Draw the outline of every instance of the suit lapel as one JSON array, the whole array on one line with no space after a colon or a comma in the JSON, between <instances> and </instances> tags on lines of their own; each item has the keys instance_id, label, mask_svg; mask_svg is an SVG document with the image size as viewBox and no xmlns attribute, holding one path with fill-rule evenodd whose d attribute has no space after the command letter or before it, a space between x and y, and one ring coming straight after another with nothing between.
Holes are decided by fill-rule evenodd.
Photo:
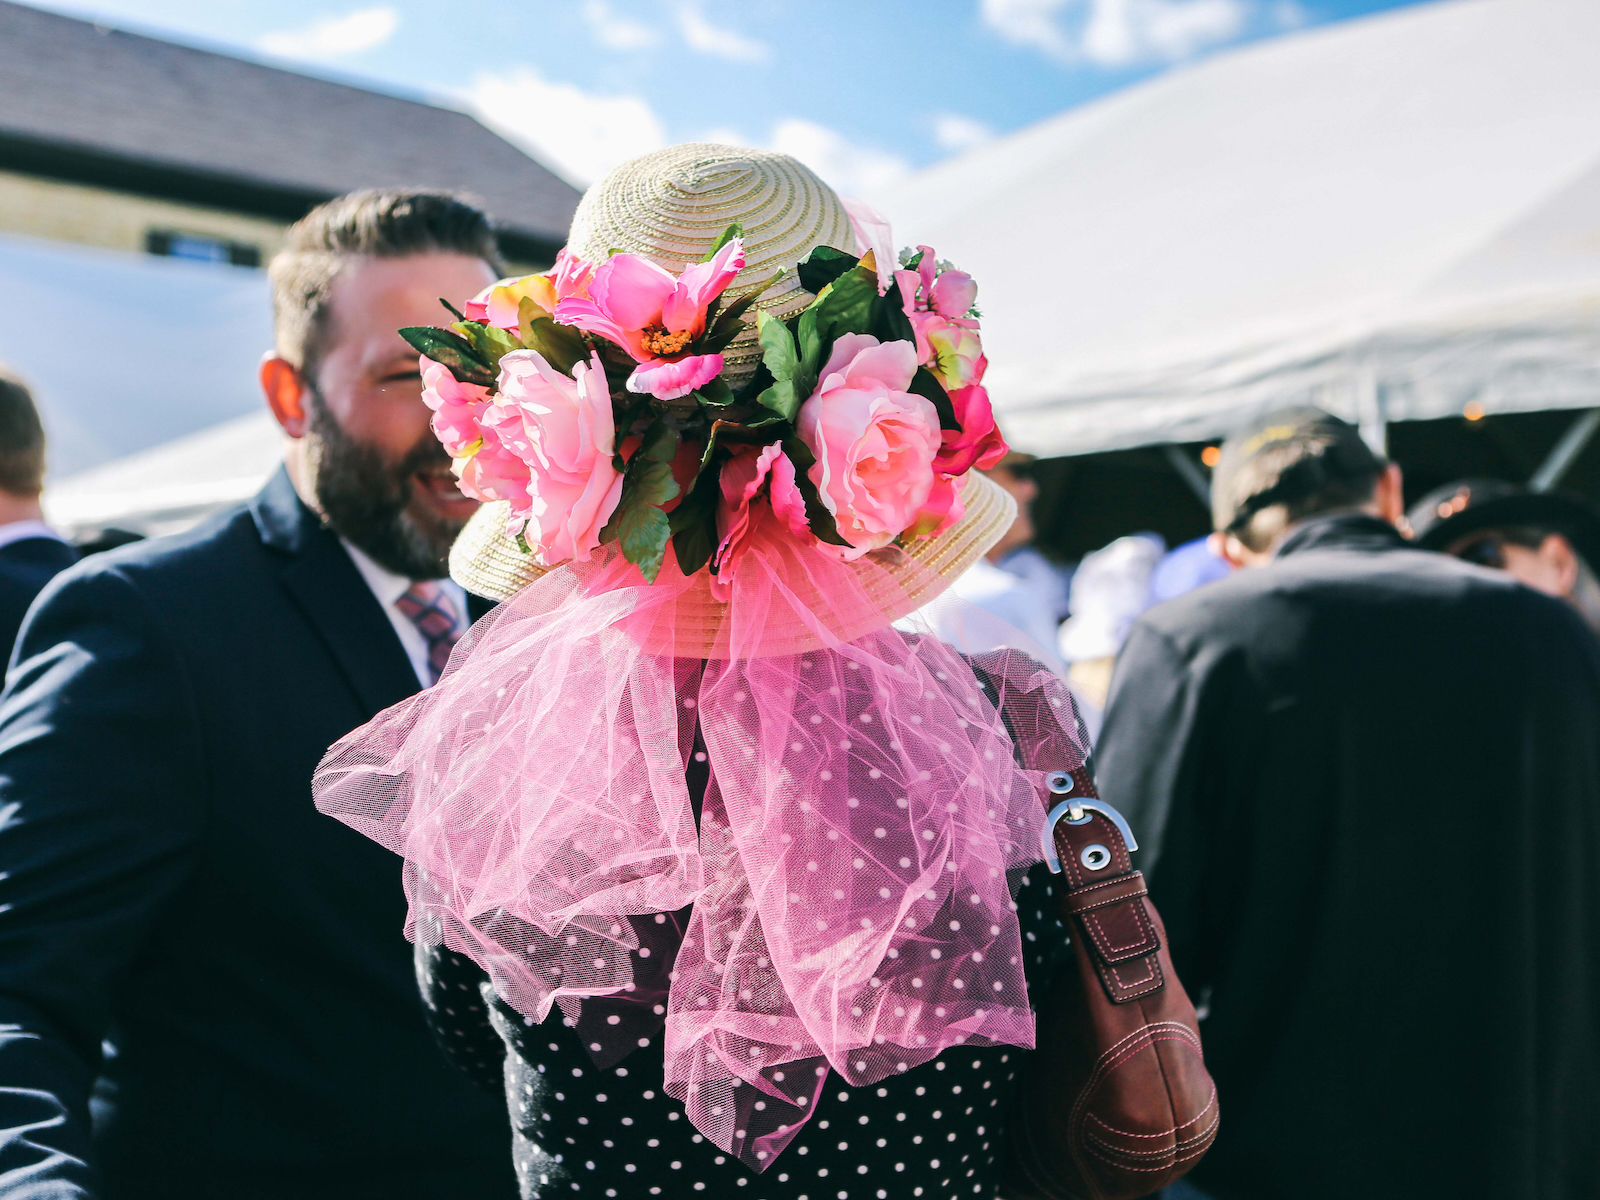
<instances>
[{"instance_id":1,"label":"suit lapel","mask_svg":"<svg viewBox=\"0 0 1600 1200\"><path fill-rule=\"evenodd\" d=\"M415 671L384 611L335 535L300 500L282 468L251 504L262 541L281 555L280 582L316 631L370 717L416 692L419 686Z\"/></svg>"}]
</instances>

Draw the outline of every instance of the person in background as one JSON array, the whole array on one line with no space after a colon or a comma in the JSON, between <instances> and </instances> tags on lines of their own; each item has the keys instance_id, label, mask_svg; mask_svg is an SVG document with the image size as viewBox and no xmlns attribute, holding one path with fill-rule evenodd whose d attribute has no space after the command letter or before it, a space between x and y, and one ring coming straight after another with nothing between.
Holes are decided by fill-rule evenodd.
<instances>
[{"instance_id":1,"label":"person in background","mask_svg":"<svg viewBox=\"0 0 1600 1200\"><path fill-rule=\"evenodd\" d=\"M1070 591L1072 615L1059 629L1058 647L1061 657L1068 665L1068 679L1091 738L1097 738L1109 688L1114 663L1134 620L1150 605L1150 580L1165 551L1165 541L1155 533L1144 533L1121 537L1083 558L1074 574Z\"/></svg>"},{"instance_id":2,"label":"person in background","mask_svg":"<svg viewBox=\"0 0 1600 1200\"><path fill-rule=\"evenodd\" d=\"M1017 517L997 544L961 576L944 594L899 624L903 629L927 629L965 653L978 653L1008 645L1024 651L1063 677L1067 670L1057 651L1058 602L1052 589L1060 584L1055 567L1030 546L1035 532L1030 509L1039 489L1024 467L1033 456L1011 451L985 474L1012 495L1017 503ZM1026 575L1013 572L1008 564L1018 561L1020 555Z\"/></svg>"},{"instance_id":3,"label":"person in background","mask_svg":"<svg viewBox=\"0 0 1600 1200\"><path fill-rule=\"evenodd\" d=\"M487 217L459 198L429 191L374 191L331 200L294 225L271 269L276 344L259 371L267 402L288 438L287 463L252 501L186 532L95 555L55 578L28 614L0 709L0 1193L2 1200L462 1200L515 1196L505 1104L461 1076L436 1047L416 991L400 871L387 851L314 810L310 775L330 743L437 678L455 640L484 608L445 578L447 549L477 505L460 494L422 396L418 357L395 330L438 320L440 296L462 303L495 280L498 253Z\"/></svg>"},{"instance_id":4,"label":"person in background","mask_svg":"<svg viewBox=\"0 0 1600 1200\"><path fill-rule=\"evenodd\" d=\"M1493 479L1471 479L1449 484L1430 492L1406 514L1411 535L1422 548L1441 551L1466 561L1506 572L1524 584L1561 599L1573 606L1596 633L1600 635L1600 512L1580 497L1532 492L1516 485Z\"/></svg>"},{"instance_id":5,"label":"person in background","mask_svg":"<svg viewBox=\"0 0 1600 1200\"><path fill-rule=\"evenodd\" d=\"M1059 624L1070 612L1069 592L1073 571L1051 560L1035 544L1036 528L1033 521L1032 506L1040 491L1031 466L1036 460L1034 455L1012 449L986 474L1017 499L1019 514L1017 521L987 558L988 562L1023 581L1038 596L1054 623Z\"/></svg>"},{"instance_id":6,"label":"person in background","mask_svg":"<svg viewBox=\"0 0 1600 1200\"><path fill-rule=\"evenodd\" d=\"M1366 448L1355 428L1313 408L1277 413L1227 439L1213 479L1213 517L1228 556L1245 569L1146 612L1135 624L1117 665L1097 755L1101 794L1129 818L1177 972L1201 1003L1206 1058L1224 1115L1214 1148L1170 1194L1236 1200L1411 1200L1421 1196L1572 1200L1600 1195L1594 1133L1600 1122L1600 708L1600 645L1570 606L1498 574L1413 547L1395 528L1403 513L1400 472Z\"/></svg>"},{"instance_id":7,"label":"person in background","mask_svg":"<svg viewBox=\"0 0 1600 1200\"><path fill-rule=\"evenodd\" d=\"M1150 575L1150 601L1152 605L1173 599L1206 584L1227 577L1234 569L1216 545L1218 535L1212 534L1185 542L1167 552Z\"/></svg>"},{"instance_id":8,"label":"person in background","mask_svg":"<svg viewBox=\"0 0 1600 1200\"><path fill-rule=\"evenodd\" d=\"M45 523L40 503L45 469L46 443L43 427L28 386L0 365L0 642L8 659L27 608L49 580L77 560L76 551Z\"/></svg>"}]
</instances>

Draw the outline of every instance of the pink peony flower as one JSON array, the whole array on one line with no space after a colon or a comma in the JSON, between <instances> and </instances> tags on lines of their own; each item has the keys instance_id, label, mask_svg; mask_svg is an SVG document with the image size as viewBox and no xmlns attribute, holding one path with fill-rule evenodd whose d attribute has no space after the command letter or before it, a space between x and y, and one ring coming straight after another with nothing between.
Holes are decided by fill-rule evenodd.
<instances>
[{"instance_id":1,"label":"pink peony flower","mask_svg":"<svg viewBox=\"0 0 1600 1200\"><path fill-rule=\"evenodd\" d=\"M764 446L743 448L723 465L719 479L723 495L716 518L721 539L712 561L716 571L711 582L713 595L721 601L729 598L731 583L753 533L764 516L758 505L758 495L764 483L769 485L767 498L770 510L794 537L810 540L811 536L803 499L798 491L794 468L778 442Z\"/></svg>"},{"instance_id":2,"label":"pink peony flower","mask_svg":"<svg viewBox=\"0 0 1600 1200\"><path fill-rule=\"evenodd\" d=\"M745 264L742 240L736 237L725 244L709 262L690 264L677 278L644 257L629 253L617 253L596 269L586 295L563 298L557 307L555 319L612 341L624 349L640 364L627 381L629 390L671 400L686 395L721 373L723 362L721 354L693 355L685 351L705 331L707 306L725 290Z\"/></svg>"},{"instance_id":3,"label":"pink peony flower","mask_svg":"<svg viewBox=\"0 0 1600 1200\"><path fill-rule=\"evenodd\" d=\"M469 319L481 321L513 332L519 328L520 306L522 298L530 298L548 314L553 314L560 300L573 296L584 296L594 271L593 265L571 255L564 247L558 254L555 266L551 272L501 280L485 289L463 306L463 315Z\"/></svg>"},{"instance_id":4,"label":"pink peony flower","mask_svg":"<svg viewBox=\"0 0 1600 1200\"><path fill-rule=\"evenodd\" d=\"M568 560L587 561L599 542L599 534L620 501L623 477L613 466L615 432L609 391L597 352L588 363L576 364L572 378L555 369L537 351L521 350L507 354L501 361L497 398L481 419L486 431L495 433L500 444L525 465L528 473L525 537L537 547L539 561L549 567Z\"/></svg>"},{"instance_id":5,"label":"pink peony flower","mask_svg":"<svg viewBox=\"0 0 1600 1200\"><path fill-rule=\"evenodd\" d=\"M459 382L444 365L423 356L420 361L423 384L423 400L433 412L431 427L448 453L454 458L472 453L472 445L481 439L480 417L490 402L488 390L484 387Z\"/></svg>"},{"instance_id":6,"label":"pink peony flower","mask_svg":"<svg viewBox=\"0 0 1600 1200\"><path fill-rule=\"evenodd\" d=\"M896 270L904 309L915 331L919 363L928 368L948 390L980 383L986 366L976 320L966 316L976 299L976 284L969 274L949 268L939 273L933 249L919 245L922 255L916 270Z\"/></svg>"},{"instance_id":7,"label":"pink peony flower","mask_svg":"<svg viewBox=\"0 0 1600 1200\"><path fill-rule=\"evenodd\" d=\"M942 446L935 460L935 470L958 477L974 466L986 470L998 463L1009 449L997 426L986 389L979 383L949 392L957 421L961 426L960 432L942 430Z\"/></svg>"},{"instance_id":8,"label":"pink peony flower","mask_svg":"<svg viewBox=\"0 0 1600 1200\"><path fill-rule=\"evenodd\" d=\"M939 419L931 402L906 390L917 367L915 346L903 341L881 343L870 335L848 334L838 337L815 392L800 408L795 429L817 460L808 473L836 522L839 534L853 547L842 555L848 560L888 544L916 523L927 506L936 481L933 460L941 445Z\"/></svg>"}]
</instances>

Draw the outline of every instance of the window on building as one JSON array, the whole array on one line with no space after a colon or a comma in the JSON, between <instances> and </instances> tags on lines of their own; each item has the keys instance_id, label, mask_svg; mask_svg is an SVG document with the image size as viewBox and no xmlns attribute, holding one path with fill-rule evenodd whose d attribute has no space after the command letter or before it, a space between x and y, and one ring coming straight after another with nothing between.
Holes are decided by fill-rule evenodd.
<instances>
[{"instance_id":1,"label":"window on building","mask_svg":"<svg viewBox=\"0 0 1600 1200\"><path fill-rule=\"evenodd\" d=\"M259 268L261 257L258 246L205 235L177 231L152 229L146 233L146 249L154 255Z\"/></svg>"}]
</instances>

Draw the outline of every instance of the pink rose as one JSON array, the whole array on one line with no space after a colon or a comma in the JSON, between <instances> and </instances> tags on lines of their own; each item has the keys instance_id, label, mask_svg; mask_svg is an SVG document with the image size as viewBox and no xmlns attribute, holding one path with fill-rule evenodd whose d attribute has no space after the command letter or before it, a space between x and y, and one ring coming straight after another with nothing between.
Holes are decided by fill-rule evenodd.
<instances>
[{"instance_id":1,"label":"pink rose","mask_svg":"<svg viewBox=\"0 0 1600 1200\"><path fill-rule=\"evenodd\" d=\"M996 465L1009 449L997 426L986 389L979 383L949 392L960 432L942 430L942 446L935 460L935 469L948 475L959 476L974 466L986 470Z\"/></svg>"},{"instance_id":2,"label":"pink rose","mask_svg":"<svg viewBox=\"0 0 1600 1200\"><path fill-rule=\"evenodd\" d=\"M470 452L472 445L482 437L479 421L489 402L489 391L485 387L459 382L445 366L423 356L420 361L423 384L423 400L433 412L431 427L448 453L454 458Z\"/></svg>"},{"instance_id":3,"label":"pink rose","mask_svg":"<svg viewBox=\"0 0 1600 1200\"><path fill-rule=\"evenodd\" d=\"M917 367L917 349L907 341L880 343L871 335L845 334L837 339L814 394L799 409L795 430L817 460L808 473L844 540L853 548L842 555L849 560L887 544L916 523L928 502L936 480L932 462L940 447L939 419L931 402L907 390Z\"/></svg>"},{"instance_id":4,"label":"pink rose","mask_svg":"<svg viewBox=\"0 0 1600 1200\"><path fill-rule=\"evenodd\" d=\"M510 532L518 532L527 519L530 502L529 493L530 473L527 464L503 446L494 430L484 428L482 442L472 454L453 459L452 468L458 478L460 489L464 495L484 502L505 501L511 505Z\"/></svg>"},{"instance_id":5,"label":"pink rose","mask_svg":"<svg viewBox=\"0 0 1600 1200\"><path fill-rule=\"evenodd\" d=\"M589 362L576 364L572 378L555 369L535 350L509 352L501 361L497 396L481 422L529 471L526 539L537 547L539 560L548 567L570 560L587 561L600 542L599 534L618 504L624 478L613 466L615 435L610 395L598 353L593 351Z\"/></svg>"},{"instance_id":6,"label":"pink rose","mask_svg":"<svg viewBox=\"0 0 1600 1200\"><path fill-rule=\"evenodd\" d=\"M714 596L721 601L729 597L733 577L757 525L765 518L757 499L764 483L768 485L767 501L771 512L781 520L791 535L808 540L811 536L803 499L798 491L794 467L777 442L760 448L744 447L723 465L719 478L723 497L716 518L721 539L712 561L716 569L711 585Z\"/></svg>"}]
</instances>

